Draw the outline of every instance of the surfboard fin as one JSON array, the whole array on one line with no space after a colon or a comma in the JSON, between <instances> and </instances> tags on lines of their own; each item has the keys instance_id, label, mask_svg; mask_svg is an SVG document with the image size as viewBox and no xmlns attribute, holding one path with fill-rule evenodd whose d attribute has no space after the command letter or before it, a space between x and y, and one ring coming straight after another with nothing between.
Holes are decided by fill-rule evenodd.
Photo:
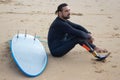
<instances>
[{"instance_id":1,"label":"surfboard fin","mask_svg":"<svg viewBox=\"0 0 120 80\"><path fill-rule=\"evenodd\" d=\"M34 39L35 41L36 39L36 34L35 32Z\"/></svg>"},{"instance_id":2,"label":"surfboard fin","mask_svg":"<svg viewBox=\"0 0 120 80\"><path fill-rule=\"evenodd\" d=\"M17 32L17 38L19 38L19 29Z\"/></svg>"},{"instance_id":3,"label":"surfboard fin","mask_svg":"<svg viewBox=\"0 0 120 80\"><path fill-rule=\"evenodd\" d=\"M27 30L25 30L25 37L27 37Z\"/></svg>"}]
</instances>

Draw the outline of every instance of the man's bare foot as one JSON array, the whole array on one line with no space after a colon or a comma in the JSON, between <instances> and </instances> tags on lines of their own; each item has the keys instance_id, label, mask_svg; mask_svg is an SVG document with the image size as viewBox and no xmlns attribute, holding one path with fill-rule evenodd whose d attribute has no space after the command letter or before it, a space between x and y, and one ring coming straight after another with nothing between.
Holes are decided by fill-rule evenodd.
<instances>
[{"instance_id":1,"label":"man's bare foot","mask_svg":"<svg viewBox=\"0 0 120 80\"><path fill-rule=\"evenodd\" d=\"M105 49L102 49L97 47L94 49L97 53L106 53L109 52Z\"/></svg>"}]
</instances>

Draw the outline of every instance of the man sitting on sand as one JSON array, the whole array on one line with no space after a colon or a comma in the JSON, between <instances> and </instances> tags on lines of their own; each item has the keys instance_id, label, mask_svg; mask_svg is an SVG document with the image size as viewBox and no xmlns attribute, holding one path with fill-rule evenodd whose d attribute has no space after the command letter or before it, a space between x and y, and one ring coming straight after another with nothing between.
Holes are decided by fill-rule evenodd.
<instances>
[{"instance_id":1,"label":"man sitting on sand","mask_svg":"<svg viewBox=\"0 0 120 80\"><path fill-rule=\"evenodd\" d=\"M51 54L56 57L60 57L65 55L67 53L73 48L74 48L75 45L79 44L84 47L84 43L85 45L87 41L88 44L88 48L91 48L98 53L103 52L107 52L107 50L106 49L102 49L97 47L93 44L93 39L91 35L91 32L90 32L86 29L80 25L74 23L68 20L70 17L70 10L69 6L65 3L63 3L59 5L55 13L58 15L51 25L49 29L48 36L48 44Z\"/></svg>"}]
</instances>

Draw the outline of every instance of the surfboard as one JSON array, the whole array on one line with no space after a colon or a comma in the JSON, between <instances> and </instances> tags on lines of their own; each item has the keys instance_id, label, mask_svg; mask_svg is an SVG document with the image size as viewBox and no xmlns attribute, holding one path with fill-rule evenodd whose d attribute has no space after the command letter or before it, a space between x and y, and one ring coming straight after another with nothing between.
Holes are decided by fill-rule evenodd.
<instances>
[{"instance_id":1,"label":"surfboard","mask_svg":"<svg viewBox=\"0 0 120 80\"><path fill-rule=\"evenodd\" d=\"M16 34L12 39L10 43L11 53L12 51L12 56L15 62L20 70L21 71L26 75L32 77L34 77L40 75L45 69L48 62L48 59L47 54L44 47L40 41L38 39L31 35L27 34Z\"/></svg>"}]
</instances>

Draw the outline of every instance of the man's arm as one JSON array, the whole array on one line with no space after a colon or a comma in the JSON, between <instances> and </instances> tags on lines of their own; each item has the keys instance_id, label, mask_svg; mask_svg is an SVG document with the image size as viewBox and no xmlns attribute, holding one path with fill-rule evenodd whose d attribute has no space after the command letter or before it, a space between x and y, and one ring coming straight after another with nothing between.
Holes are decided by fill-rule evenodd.
<instances>
[{"instance_id":1,"label":"man's arm","mask_svg":"<svg viewBox=\"0 0 120 80\"><path fill-rule=\"evenodd\" d=\"M89 31L82 26L74 23L70 21L67 21L68 23L69 24L73 27L77 29L81 30L87 33L91 33Z\"/></svg>"},{"instance_id":2,"label":"man's arm","mask_svg":"<svg viewBox=\"0 0 120 80\"><path fill-rule=\"evenodd\" d=\"M91 37L89 34L82 30L78 29L77 29L66 23L63 23L61 26L63 32L71 34L79 37L85 39L90 39Z\"/></svg>"}]
</instances>

